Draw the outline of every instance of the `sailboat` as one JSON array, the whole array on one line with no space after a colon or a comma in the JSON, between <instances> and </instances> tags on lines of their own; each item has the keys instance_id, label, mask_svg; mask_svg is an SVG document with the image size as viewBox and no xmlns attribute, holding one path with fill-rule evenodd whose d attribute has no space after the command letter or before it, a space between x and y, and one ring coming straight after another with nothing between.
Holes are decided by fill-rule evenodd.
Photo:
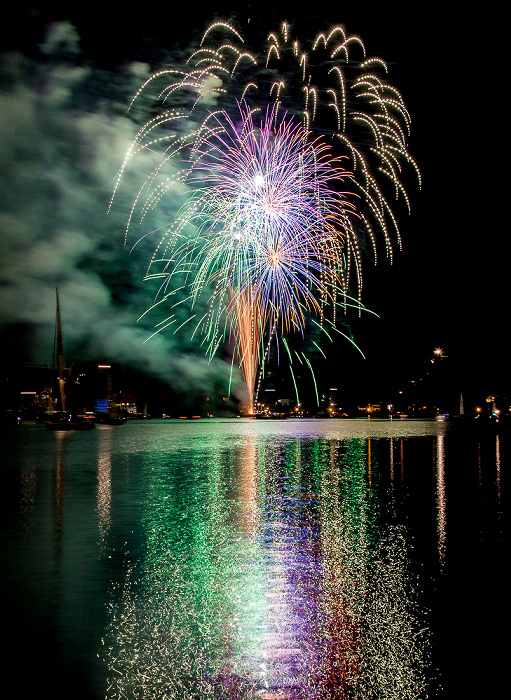
<instances>
[{"instance_id":1,"label":"sailboat","mask_svg":"<svg viewBox=\"0 0 511 700\"><path fill-rule=\"evenodd\" d=\"M62 327L58 287L56 289L56 313L55 332L54 353L56 349L57 361L56 405L57 410L49 414L46 423L47 429L54 430L83 430L90 429L95 427L95 422L87 416L72 416L67 410L66 380L65 373L65 362Z\"/></svg>"}]
</instances>

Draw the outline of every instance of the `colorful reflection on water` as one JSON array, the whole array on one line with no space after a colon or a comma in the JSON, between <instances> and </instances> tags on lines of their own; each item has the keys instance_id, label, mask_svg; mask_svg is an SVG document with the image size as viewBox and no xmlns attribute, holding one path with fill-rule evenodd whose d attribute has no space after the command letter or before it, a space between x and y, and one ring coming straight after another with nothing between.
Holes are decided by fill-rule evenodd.
<instances>
[{"instance_id":1,"label":"colorful reflection on water","mask_svg":"<svg viewBox=\"0 0 511 700\"><path fill-rule=\"evenodd\" d=\"M428 630L416 607L414 583L409 574L406 534L398 524L381 526L381 506L375 465L371 463L371 440L247 434L237 441L226 435L202 436L180 452L151 459L143 466L147 490L141 527L144 533L143 553L131 566L120 597L112 604L105 659L111 671L109 697L230 698L391 698L419 697L426 686Z\"/></svg>"},{"instance_id":2,"label":"colorful reflection on water","mask_svg":"<svg viewBox=\"0 0 511 700\"><path fill-rule=\"evenodd\" d=\"M5 439L6 479L2 556L7 565L4 580L25 616L14 647L24 647L39 664L34 688L53 686L53 697L73 697L187 700L312 699L408 700L430 697L450 697L460 678L442 695L456 643L464 652L464 664L470 661L466 649L477 649L471 669L482 668L480 646L488 646L480 616L475 615L473 591L493 590L496 581L484 574L497 571L488 553L486 573L481 566L481 551L495 552L504 535L502 467L509 453L508 435L459 433L447 423L420 421L167 421L133 422L119 428L103 427L85 433L50 433L41 426L23 426ZM458 597L460 617L455 618L449 608Z\"/></svg>"}]
</instances>

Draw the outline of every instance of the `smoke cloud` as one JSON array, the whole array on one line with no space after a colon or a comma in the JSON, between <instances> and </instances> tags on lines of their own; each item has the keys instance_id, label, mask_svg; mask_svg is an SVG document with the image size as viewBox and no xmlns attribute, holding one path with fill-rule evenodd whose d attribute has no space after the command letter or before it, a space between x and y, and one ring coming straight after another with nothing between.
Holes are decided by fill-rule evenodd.
<instances>
[{"instance_id":1,"label":"smoke cloud","mask_svg":"<svg viewBox=\"0 0 511 700\"><path fill-rule=\"evenodd\" d=\"M3 339L13 337L12 328L23 328L28 361L45 365L51 360L55 317L55 288L59 286L67 363L99 359L122 363L152 374L178 390L205 389L219 382L227 385L230 366L219 358L209 362L188 328L176 335L163 331L144 343L162 317L148 316L136 321L151 304L156 290L142 282L149 257L157 242L149 235L129 254L132 243L123 247L123 235L131 204L143 179L144 167L149 173L157 156L149 152L136 159L137 172L128 169L109 213L108 208L116 175L142 116L125 112L132 96L152 71L145 63L128 62L114 72L80 60L80 40L77 30L68 21L51 25L35 59L15 52L0 55L0 330ZM170 223L182 202L177 192L160 207L149 227L140 231L140 235Z\"/></svg>"}]
</instances>

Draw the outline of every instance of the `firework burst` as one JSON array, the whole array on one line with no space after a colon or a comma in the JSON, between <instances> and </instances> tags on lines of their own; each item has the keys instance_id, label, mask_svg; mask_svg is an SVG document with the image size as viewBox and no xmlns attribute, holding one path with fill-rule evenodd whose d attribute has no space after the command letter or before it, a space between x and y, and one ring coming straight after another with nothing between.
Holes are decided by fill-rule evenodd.
<instances>
[{"instance_id":1,"label":"firework burst","mask_svg":"<svg viewBox=\"0 0 511 700\"><path fill-rule=\"evenodd\" d=\"M136 215L143 221L173 187L186 190L186 203L162 237L148 268L147 279L161 279L157 303L174 298L175 289L186 289L193 309L207 309L191 313L188 319L203 336L210 357L228 337L234 342L235 359L244 373L252 409L257 369L268 355L271 341L295 332L304 334L307 317L314 316L322 327L328 311L330 324L335 325L338 307L351 304L350 281L355 277L356 303L361 309L362 252L370 248L376 261L379 236L390 259L395 245L400 246L400 236L390 197L409 203L400 173L406 165L420 174L405 145L410 119L399 92L385 81L387 67L380 58L366 58L363 42L338 27L327 34L319 34L306 52L292 39L287 24L268 36L266 50L258 54L247 50L242 36L232 25L218 21L209 26L198 49L191 54L183 70L166 70L155 74L141 87L130 106L153 86L164 83L158 95L159 113L139 129L117 178L116 189L128 162L143 148L161 149L162 159L143 184L133 204L126 232L127 237ZM182 167L171 178L166 172L179 161ZM160 325L158 331L178 321L173 315Z\"/></svg>"}]
</instances>

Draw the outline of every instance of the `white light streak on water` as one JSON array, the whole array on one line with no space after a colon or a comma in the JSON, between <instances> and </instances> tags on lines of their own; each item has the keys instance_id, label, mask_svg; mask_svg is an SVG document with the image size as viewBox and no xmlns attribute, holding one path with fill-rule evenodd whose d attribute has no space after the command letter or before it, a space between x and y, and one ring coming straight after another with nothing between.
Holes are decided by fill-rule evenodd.
<instances>
[{"instance_id":1,"label":"white light streak on water","mask_svg":"<svg viewBox=\"0 0 511 700\"><path fill-rule=\"evenodd\" d=\"M447 545L446 532L446 505L445 468L445 456L444 435L438 435L436 442L436 474L437 478L436 482L437 520L438 542L438 555L441 568L445 566L446 549Z\"/></svg>"}]
</instances>

